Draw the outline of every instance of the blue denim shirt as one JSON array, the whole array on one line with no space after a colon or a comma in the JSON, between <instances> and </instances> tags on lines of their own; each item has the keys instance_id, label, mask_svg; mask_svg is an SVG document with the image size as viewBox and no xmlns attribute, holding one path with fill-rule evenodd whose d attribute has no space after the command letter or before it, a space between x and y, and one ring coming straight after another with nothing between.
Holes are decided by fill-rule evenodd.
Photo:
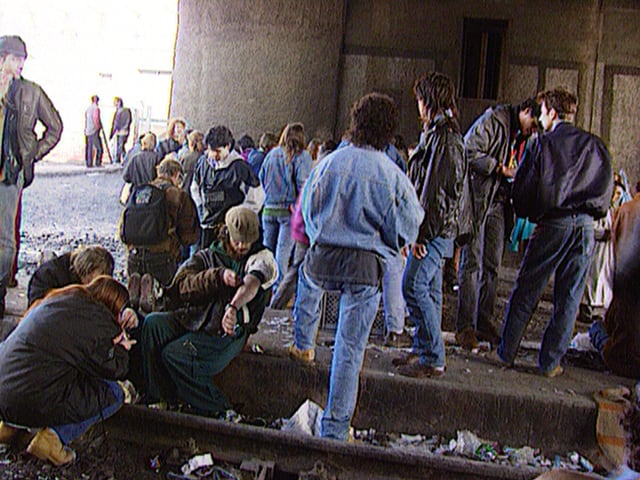
<instances>
[{"instance_id":1,"label":"blue denim shirt","mask_svg":"<svg viewBox=\"0 0 640 480\"><path fill-rule=\"evenodd\" d=\"M399 251L404 245L415 241L424 213L411 182L401 170L392 164L384 153L370 148L361 148L349 145L325 157L312 171L302 193L302 211L307 233L312 244L319 244L361 249L375 252L387 259L397 256Z\"/></svg>"},{"instance_id":2,"label":"blue denim shirt","mask_svg":"<svg viewBox=\"0 0 640 480\"><path fill-rule=\"evenodd\" d=\"M306 150L294 156L291 162L287 163L287 155L285 151L282 147L276 147L269 152L264 160L259 174L259 178L265 192L265 201L264 206L267 208L279 208L286 209L293 205L310 173L312 165L312 158Z\"/></svg>"}]
</instances>

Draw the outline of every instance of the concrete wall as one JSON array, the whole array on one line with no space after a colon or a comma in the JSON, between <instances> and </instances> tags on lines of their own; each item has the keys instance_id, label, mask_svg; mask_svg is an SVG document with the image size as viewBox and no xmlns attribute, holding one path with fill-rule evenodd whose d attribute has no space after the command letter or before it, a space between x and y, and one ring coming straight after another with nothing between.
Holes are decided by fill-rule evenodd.
<instances>
[{"instance_id":1,"label":"concrete wall","mask_svg":"<svg viewBox=\"0 0 640 480\"><path fill-rule=\"evenodd\" d=\"M340 50L343 33L343 0L298 1L294 0L268 0L257 2L250 0L181 0L179 4L179 21L172 92L171 115L183 116L194 126L205 131L215 124L227 124L238 138L246 131L256 138L265 130L279 131L287 122L300 121L305 124L308 136L320 131L333 132L335 122Z\"/></svg>"},{"instance_id":2,"label":"concrete wall","mask_svg":"<svg viewBox=\"0 0 640 480\"><path fill-rule=\"evenodd\" d=\"M488 105L498 102L516 103L542 89L562 85L577 93L579 100L577 124L603 137L610 147L615 168L625 167L632 181L640 180L640 118L631 107L640 101L640 2L629 0L337 0L304 1L266 0L262 2L182 0L176 52L172 112L186 117L202 129L216 122L228 122L239 134L246 129L254 135L267 128L276 130L287 121L302 120L311 134L327 130L337 138L348 125L349 106L363 94L376 90L391 95L401 106L401 131L408 144L417 140L420 129L412 86L417 75L433 68L448 74L460 85L464 18L505 19L507 25L498 100L458 99L463 129Z\"/></svg>"}]
</instances>

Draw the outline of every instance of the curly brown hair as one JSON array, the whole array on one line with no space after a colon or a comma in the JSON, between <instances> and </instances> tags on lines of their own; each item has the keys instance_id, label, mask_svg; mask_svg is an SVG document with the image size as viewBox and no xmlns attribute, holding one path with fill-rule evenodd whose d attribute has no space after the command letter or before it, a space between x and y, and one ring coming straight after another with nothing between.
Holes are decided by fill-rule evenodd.
<instances>
[{"instance_id":1,"label":"curly brown hair","mask_svg":"<svg viewBox=\"0 0 640 480\"><path fill-rule=\"evenodd\" d=\"M370 146L378 150L384 150L393 138L399 122L399 111L393 99L386 95L378 93L371 93L364 96L354 103L350 111L351 121L350 129L348 134L352 143L358 147Z\"/></svg>"}]
</instances>

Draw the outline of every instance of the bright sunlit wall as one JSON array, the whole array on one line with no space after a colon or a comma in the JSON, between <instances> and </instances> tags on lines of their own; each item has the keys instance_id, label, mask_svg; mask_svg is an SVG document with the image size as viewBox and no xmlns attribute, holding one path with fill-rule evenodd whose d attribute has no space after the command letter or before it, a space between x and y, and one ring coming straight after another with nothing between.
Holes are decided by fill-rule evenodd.
<instances>
[{"instance_id":1,"label":"bright sunlit wall","mask_svg":"<svg viewBox=\"0 0 640 480\"><path fill-rule=\"evenodd\" d=\"M54 161L82 163L84 156L84 113L93 94L99 95L103 124L108 136L113 115L113 96L120 96L136 116L141 132L150 128L156 131L163 131L169 110L170 87L177 23L177 0L111 0L107 1L87 0L0 0L0 34L18 34L25 40L29 55L23 71L24 77L40 84L50 97L62 116L64 124L64 132L60 143L46 159ZM134 133L133 126L127 147L132 144ZM106 151L103 161L109 162Z\"/></svg>"}]
</instances>

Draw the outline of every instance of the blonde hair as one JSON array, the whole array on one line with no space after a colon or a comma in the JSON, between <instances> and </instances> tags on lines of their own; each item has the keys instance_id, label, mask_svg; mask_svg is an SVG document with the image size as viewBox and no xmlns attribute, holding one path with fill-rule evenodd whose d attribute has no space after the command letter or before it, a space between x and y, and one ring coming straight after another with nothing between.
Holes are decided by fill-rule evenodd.
<instances>
[{"instance_id":1,"label":"blonde hair","mask_svg":"<svg viewBox=\"0 0 640 480\"><path fill-rule=\"evenodd\" d=\"M151 132L147 132L142 138L140 142L141 148L143 150L152 150L155 148L157 141L156 135L155 134Z\"/></svg>"},{"instance_id":2,"label":"blonde hair","mask_svg":"<svg viewBox=\"0 0 640 480\"><path fill-rule=\"evenodd\" d=\"M201 152L205 150L204 143L204 134L197 130L193 130L187 135L188 144L190 151L196 151Z\"/></svg>"}]
</instances>

